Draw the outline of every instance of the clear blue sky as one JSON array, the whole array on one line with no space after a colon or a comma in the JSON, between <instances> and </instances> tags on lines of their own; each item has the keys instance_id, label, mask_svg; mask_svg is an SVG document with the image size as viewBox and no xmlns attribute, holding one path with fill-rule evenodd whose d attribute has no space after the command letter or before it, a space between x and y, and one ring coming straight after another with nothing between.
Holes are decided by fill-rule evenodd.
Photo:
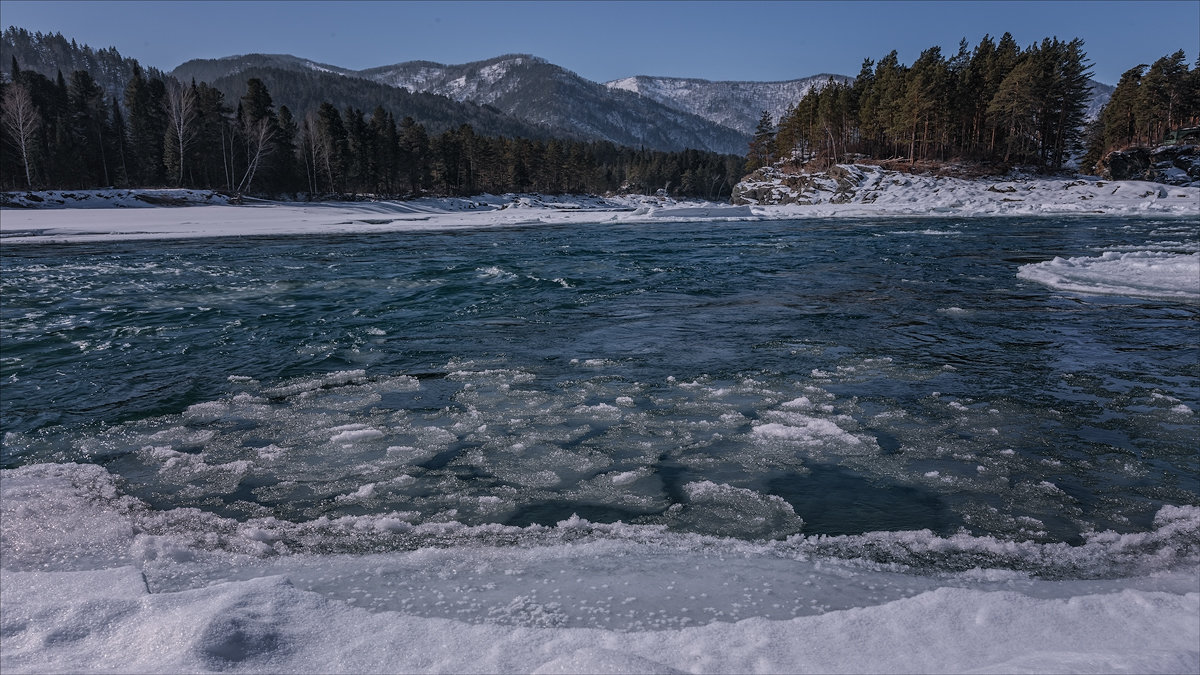
<instances>
[{"instance_id":1,"label":"clear blue sky","mask_svg":"<svg viewBox=\"0 0 1200 675\"><path fill-rule=\"evenodd\" d=\"M419 59L458 64L508 53L532 53L598 82L639 74L730 80L784 80L826 72L855 76L864 57L875 59L896 48L903 63L911 63L923 49L936 44L952 54L963 36L974 46L985 32L997 36L1010 31L1022 47L1048 36L1083 39L1097 79L1113 85L1124 70L1182 48L1193 65L1200 50L1200 0L1137 2L1110 0L969 2L965 1L715 2L190 2L186 1L88 2L0 0L0 23L43 32L57 32L97 48L112 46L147 65L169 70L187 60L253 52L287 53L347 68L359 69Z\"/></svg>"}]
</instances>

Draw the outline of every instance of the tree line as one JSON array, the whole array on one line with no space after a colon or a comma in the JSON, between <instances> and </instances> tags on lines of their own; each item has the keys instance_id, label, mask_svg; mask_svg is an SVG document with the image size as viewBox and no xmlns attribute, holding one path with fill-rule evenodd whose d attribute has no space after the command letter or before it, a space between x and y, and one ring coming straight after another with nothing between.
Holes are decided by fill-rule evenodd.
<instances>
[{"instance_id":1,"label":"tree line","mask_svg":"<svg viewBox=\"0 0 1200 675\"><path fill-rule=\"evenodd\" d=\"M910 65L901 64L894 50L876 62L866 58L856 79L846 84L835 82L811 91L781 117L775 129L768 115L760 122L748 157L747 169L754 169L776 159L823 157L838 161L862 155L878 158L901 158L913 163L923 160L962 160L1009 164L1032 164L1052 169L1061 167L1082 145L1085 117L1091 92L1089 63L1080 38L1065 42L1051 37L1022 49L1007 32L998 41L987 35L972 49L964 38L956 54L946 57L938 46L927 49Z\"/></svg>"},{"instance_id":2,"label":"tree line","mask_svg":"<svg viewBox=\"0 0 1200 675\"><path fill-rule=\"evenodd\" d=\"M60 71L53 80L37 72L21 69L14 55L10 81L0 84L0 183L6 188L184 187L269 196L372 196L465 195L492 192L601 193L623 191L646 193L664 190L673 195L714 199L726 198L741 175L743 157L693 150L669 152L630 148L604 142L478 135L468 123L433 134L409 116L398 121L380 104L369 115L351 106L341 109L325 100L298 115L286 106L275 106L263 80L252 77L245 81L245 94L230 102L220 90L205 83L185 85L169 77L153 77L135 65L121 100L107 95L87 70L76 70L66 79Z\"/></svg>"}]
</instances>

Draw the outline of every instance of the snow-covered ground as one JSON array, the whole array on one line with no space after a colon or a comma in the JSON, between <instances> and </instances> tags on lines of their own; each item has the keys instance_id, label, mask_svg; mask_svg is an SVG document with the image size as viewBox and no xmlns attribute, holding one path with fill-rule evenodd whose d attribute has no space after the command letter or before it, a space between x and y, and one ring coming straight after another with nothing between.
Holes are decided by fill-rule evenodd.
<instances>
[{"instance_id":1,"label":"snow-covered ground","mask_svg":"<svg viewBox=\"0 0 1200 675\"><path fill-rule=\"evenodd\" d=\"M19 193L7 203L25 208L0 209L0 241L7 244L149 239L175 239L224 236L262 236L410 231L584 223L611 221L636 222L667 218L714 221L757 218L749 207L707 202L686 202L642 196L605 198L586 195L564 196L532 195L482 195L471 198L425 198L408 201L284 202L253 200L233 206L218 194L205 200L205 193L162 191L118 191L109 192L34 193L39 202ZM165 208L139 208L153 205L137 196L144 192L154 192L155 202L187 204Z\"/></svg>"},{"instance_id":2,"label":"snow-covered ground","mask_svg":"<svg viewBox=\"0 0 1200 675\"><path fill-rule=\"evenodd\" d=\"M201 191L174 190L39 192L9 194L0 213L0 240L6 244L131 239L148 239L408 231L607 222L637 223L667 220L714 221L824 217L849 217L1009 215L1016 216L1095 214L1200 217L1200 187L1181 187L1137 181L1103 181L1087 178L1063 179L1014 177L1007 180L966 180L906 174L870 166L842 166L839 171L807 179L802 189L787 186L795 180L769 171L762 182L742 184L741 194L762 196L739 205L644 196L483 195L470 198L425 198L407 201L303 202L248 201L242 205L230 205L223 196ZM137 208L165 205L172 208Z\"/></svg>"}]
</instances>

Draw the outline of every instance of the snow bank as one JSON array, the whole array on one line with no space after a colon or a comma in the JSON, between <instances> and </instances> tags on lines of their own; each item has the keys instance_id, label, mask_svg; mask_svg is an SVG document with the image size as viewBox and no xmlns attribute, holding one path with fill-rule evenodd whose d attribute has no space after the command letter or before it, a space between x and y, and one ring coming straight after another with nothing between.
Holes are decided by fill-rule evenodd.
<instances>
[{"instance_id":1,"label":"snow bank","mask_svg":"<svg viewBox=\"0 0 1200 675\"><path fill-rule=\"evenodd\" d=\"M374 613L298 589L284 576L218 583L201 589L148 594L137 569L125 567L82 572L10 573L5 580L5 671L242 672L672 673L677 672L1195 672L1200 666L1196 610L1200 595L1128 590L1067 598L1038 598L1018 593L943 588L887 604L783 621L755 619L674 630L624 633L598 629L514 626L417 617L392 612Z\"/></svg>"},{"instance_id":2,"label":"snow bank","mask_svg":"<svg viewBox=\"0 0 1200 675\"><path fill-rule=\"evenodd\" d=\"M6 244L123 240L183 239L212 237L399 232L610 222L647 222L664 219L717 221L755 218L748 208L708 202L681 202L665 197L627 196L607 198L590 195L481 195L470 198L425 198L408 201L276 202L249 200L243 205L232 205L220 194L178 190L155 191L102 191L63 193L17 193L6 196L6 208L0 211L0 241ZM175 209L114 208L152 205L174 205Z\"/></svg>"}]
</instances>

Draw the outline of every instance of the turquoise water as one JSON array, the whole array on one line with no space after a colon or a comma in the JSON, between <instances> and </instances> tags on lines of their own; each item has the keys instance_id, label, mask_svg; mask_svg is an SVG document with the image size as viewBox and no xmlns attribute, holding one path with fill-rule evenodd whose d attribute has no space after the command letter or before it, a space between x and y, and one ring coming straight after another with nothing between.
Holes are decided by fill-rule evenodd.
<instances>
[{"instance_id":1,"label":"turquoise water","mask_svg":"<svg viewBox=\"0 0 1200 675\"><path fill-rule=\"evenodd\" d=\"M269 516L294 521L395 512L399 521L552 525L575 514L594 522L622 522L749 539L927 529L1021 541L1078 543L1092 531L1145 532L1163 505L1200 506L1200 307L1187 301L1067 294L1016 277L1020 264L1121 250L1193 250L1194 224L1176 220L974 218L961 220L827 220L574 226L399 234L4 247L0 271L0 373L4 468L42 462L97 462L123 479L124 489L159 510L190 507L239 520Z\"/></svg>"}]
</instances>

